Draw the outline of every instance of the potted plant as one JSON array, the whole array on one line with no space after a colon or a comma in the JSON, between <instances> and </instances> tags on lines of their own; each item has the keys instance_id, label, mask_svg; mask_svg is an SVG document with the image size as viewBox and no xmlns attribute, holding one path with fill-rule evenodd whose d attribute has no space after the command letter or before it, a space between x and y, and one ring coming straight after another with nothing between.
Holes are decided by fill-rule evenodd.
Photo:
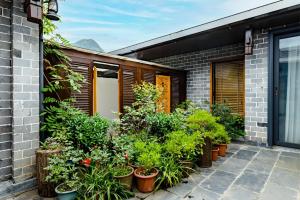
<instances>
[{"instance_id":1,"label":"potted plant","mask_svg":"<svg viewBox=\"0 0 300 200\"><path fill-rule=\"evenodd\" d=\"M218 146L219 150L219 155L223 157L226 155L227 145L228 144L229 144L231 139L230 138L225 130L224 126L218 124L217 129L217 131L215 132L213 140L216 145Z\"/></svg>"},{"instance_id":2,"label":"potted plant","mask_svg":"<svg viewBox=\"0 0 300 200\"><path fill-rule=\"evenodd\" d=\"M215 146L214 146L212 150L212 161L217 161L219 152L219 148Z\"/></svg>"},{"instance_id":3,"label":"potted plant","mask_svg":"<svg viewBox=\"0 0 300 200\"><path fill-rule=\"evenodd\" d=\"M48 176L48 170L44 169L48 166L49 162L48 159L52 156L60 153L61 146L59 142L55 139L51 137L50 137L45 140L46 141L41 143L40 148L36 151L37 169L37 178L38 194L43 197L55 197L56 195L55 191L55 187L53 183L50 183L46 181L46 177Z\"/></svg>"},{"instance_id":4,"label":"potted plant","mask_svg":"<svg viewBox=\"0 0 300 200\"><path fill-rule=\"evenodd\" d=\"M139 166L134 172L136 179L137 188L140 192L145 193L151 192L154 190L155 186L156 179L158 174L158 170L154 167L159 166L161 154L161 149L160 144L159 144L155 141L151 141L145 142L141 141L137 141L135 144L135 148L137 153L137 158Z\"/></svg>"},{"instance_id":5,"label":"potted plant","mask_svg":"<svg viewBox=\"0 0 300 200\"><path fill-rule=\"evenodd\" d=\"M77 195L77 190L79 186L80 182L79 171L79 163L85 157L82 150L78 150L68 145L59 155L53 156L49 159L49 164L46 170L48 170L49 174L46 178L46 180L53 183L57 185L55 191L57 195L58 200L74 200Z\"/></svg>"}]
</instances>

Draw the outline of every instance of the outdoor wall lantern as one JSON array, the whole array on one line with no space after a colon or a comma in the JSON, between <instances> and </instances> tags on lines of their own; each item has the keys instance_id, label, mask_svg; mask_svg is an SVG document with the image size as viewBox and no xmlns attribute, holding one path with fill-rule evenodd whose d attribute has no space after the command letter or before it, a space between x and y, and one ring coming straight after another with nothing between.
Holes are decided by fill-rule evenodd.
<instances>
[{"instance_id":1,"label":"outdoor wall lantern","mask_svg":"<svg viewBox=\"0 0 300 200\"><path fill-rule=\"evenodd\" d=\"M25 0L24 7L25 12L27 13L27 17L28 21L34 22L37 23L41 23L42 21L43 11L43 0ZM49 19L54 21L58 21L59 20L59 16L57 15L58 11L58 4L57 0L45 0L45 2L47 5L47 13L44 15Z\"/></svg>"},{"instance_id":2,"label":"outdoor wall lantern","mask_svg":"<svg viewBox=\"0 0 300 200\"><path fill-rule=\"evenodd\" d=\"M252 55L253 53L253 37L252 30L250 29L248 30L246 30L245 35L245 55Z\"/></svg>"},{"instance_id":3,"label":"outdoor wall lantern","mask_svg":"<svg viewBox=\"0 0 300 200\"><path fill-rule=\"evenodd\" d=\"M58 11L58 4L57 0L49 0L45 2L48 3L48 10L46 16L49 19L54 21L58 21L59 20L59 16L57 15Z\"/></svg>"}]
</instances>

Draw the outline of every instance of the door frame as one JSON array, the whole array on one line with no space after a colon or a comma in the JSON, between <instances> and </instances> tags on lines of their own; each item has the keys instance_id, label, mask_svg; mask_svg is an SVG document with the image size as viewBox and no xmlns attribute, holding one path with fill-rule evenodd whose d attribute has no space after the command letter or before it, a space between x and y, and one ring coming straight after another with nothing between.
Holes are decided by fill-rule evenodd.
<instances>
[{"instance_id":1,"label":"door frame","mask_svg":"<svg viewBox=\"0 0 300 200\"><path fill-rule=\"evenodd\" d=\"M278 58L276 58L276 47L278 46L277 41L282 38L284 38L295 35L300 34L300 26L288 28L281 29L277 29L269 32L269 47L268 56L269 54L268 65L268 116L267 139L267 146L271 146L276 145L294 148L300 148L300 145L296 144L287 143L283 143L279 142L279 138L278 125L277 120L278 122L278 99L276 93L278 89L276 87L279 83L278 77L278 73L275 71L278 67L274 60Z\"/></svg>"}]
</instances>

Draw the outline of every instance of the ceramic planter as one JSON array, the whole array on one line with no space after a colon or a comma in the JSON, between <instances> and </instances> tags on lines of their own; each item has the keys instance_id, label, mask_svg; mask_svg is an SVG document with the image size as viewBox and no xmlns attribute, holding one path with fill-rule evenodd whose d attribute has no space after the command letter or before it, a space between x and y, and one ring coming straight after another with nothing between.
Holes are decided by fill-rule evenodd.
<instances>
[{"instance_id":1,"label":"ceramic planter","mask_svg":"<svg viewBox=\"0 0 300 200\"><path fill-rule=\"evenodd\" d=\"M183 175L185 178L189 176L193 171L193 162L191 161L180 161L180 163L183 167Z\"/></svg>"},{"instance_id":2,"label":"ceramic planter","mask_svg":"<svg viewBox=\"0 0 300 200\"><path fill-rule=\"evenodd\" d=\"M200 156L198 165L203 168L207 168L212 166L212 142L210 138L208 137L204 138L205 145L204 143L203 147L203 155Z\"/></svg>"},{"instance_id":3,"label":"ceramic planter","mask_svg":"<svg viewBox=\"0 0 300 200\"><path fill-rule=\"evenodd\" d=\"M158 174L158 170L154 168L153 169L153 173L151 175L147 176L140 175L140 171L141 173L143 170L143 168L138 168L134 171L134 175L136 178L136 186L139 191L143 193L146 193L154 191L156 178Z\"/></svg>"},{"instance_id":4,"label":"ceramic planter","mask_svg":"<svg viewBox=\"0 0 300 200\"><path fill-rule=\"evenodd\" d=\"M63 184L58 185L55 189L56 194L57 192L57 199L60 200L74 200L76 198L77 194L77 190L75 189L71 191L61 192L57 189Z\"/></svg>"},{"instance_id":5,"label":"ceramic planter","mask_svg":"<svg viewBox=\"0 0 300 200\"><path fill-rule=\"evenodd\" d=\"M227 148L227 144L220 144L218 145L219 149L219 155L223 157L225 157Z\"/></svg>"},{"instance_id":6,"label":"ceramic planter","mask_svg":"<svg viewBox=\"0 0 300 200\"><path fill-rule=\"evenodd\" d=\"M213 148L212 151L212 160L215 161L218 159L219 149L220 148Z\"/></svg>"},{"instance_id":7,"label":"ceramic planter","mask_svg":"<svg viewBox=\"0 0 300 200\"><path fill-rule=\"evenodd\" d=\"M133 181L133 178L134 168L130 166L128 166L131 170L131 171L128 175L122 176L114 176L114 178L118 180L123 186L129 190L131 190Z\"/></svg>"}]
</instances>

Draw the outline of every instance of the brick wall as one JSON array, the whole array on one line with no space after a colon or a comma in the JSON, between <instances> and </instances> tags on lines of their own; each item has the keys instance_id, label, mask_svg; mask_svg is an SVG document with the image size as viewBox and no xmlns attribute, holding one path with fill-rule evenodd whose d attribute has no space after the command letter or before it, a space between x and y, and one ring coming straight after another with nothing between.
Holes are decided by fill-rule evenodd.
<instances>
[{"instance_id":1,"label":"brick wall","mask_svg":"<svg viewBox=\"0 0 300 200\"><path fill-rule=\"evenodd\" d=\"M246 108L245 117L245 129L247 133L246 139L253 141L256 143L266 143L267 131L266 125L267 121L267 85L268 81L267 77L268 43L267 33L262 30L254 32L254 53L250 56L245 56L245 104ZM198 104L200 106L207 109L210 107L206 103L210 101L210 65L213 60L221 59L244 54L244 48L243 44L236 44L205 50L178 55L152 60L155 62L168 65L175 68L188 70L187 79L187 98Z\"/></svg>"},{"instance_id":2,"label":"brick wall","mask_svg":"<svg viewBox=\"0 0 300 200\"><path fill-rule=\"evenodd\" d=\"M8 149L0 152L0 156L13 160L8 162L1 161L0 168L7 171L0 171L1 176L9 177L11 173L14 182L18 182L35 177L35 151L39 146L39 28L38 24L28 22L24 11L23 0L1 0L0 3L0 47L4 50L0 50L0 75L1 83L0 94L1 92L0 107L1 111L0 116L0 125L1 129L0 142L0 149ZM5 162L10 168L3 168Z\"/></svg>"},{"instance_id":3,"label":"brick wall","mask_svg":"<svg viewBox=\"0 0 300 200\"><path fill-rule=\"evenodd\" d=\"M245 127L247 134L247 139L259 143L267 143L267 121L268 83L268 33L264 30L257 30L254 34L254 44L253 55L245 55L245 78L246 86L245 84L246 91L245 96L246 110L245 123Z\"/></svg>"},{"instance_id":4,"label":"brick wall","mask_svg":"<svg viewBox=\"0 0 300 200\"><path fill-rule=\"evenodd\" d=\"M12 173L12 150L11 152L12 144L12 130L11 123L12 125L12 120L11 90L11 83L12 79L10 60L11 62L11 25L10 12L11 2L2 0L0 2L0 181L5 180L10 178Z\"/></svg>"},{"instance_id":5,"label":"brick wall","mask_svg":"<svg viewBox=\"0 0 300 200\"><path fill-rule=\"evenodd\" d=\"M187 98L191 100L200 106L207 109L209 108L210 94L210 69L211 61L213 60L225 58L238 55L243 55L244 49L243 44L236 44L202 51L198 51L179 55L172 56L164 58L160 58L152 61L159 63L171 66L180 69L184 69L188 71L187 76Z\"/></svg>"}]
</instances>

